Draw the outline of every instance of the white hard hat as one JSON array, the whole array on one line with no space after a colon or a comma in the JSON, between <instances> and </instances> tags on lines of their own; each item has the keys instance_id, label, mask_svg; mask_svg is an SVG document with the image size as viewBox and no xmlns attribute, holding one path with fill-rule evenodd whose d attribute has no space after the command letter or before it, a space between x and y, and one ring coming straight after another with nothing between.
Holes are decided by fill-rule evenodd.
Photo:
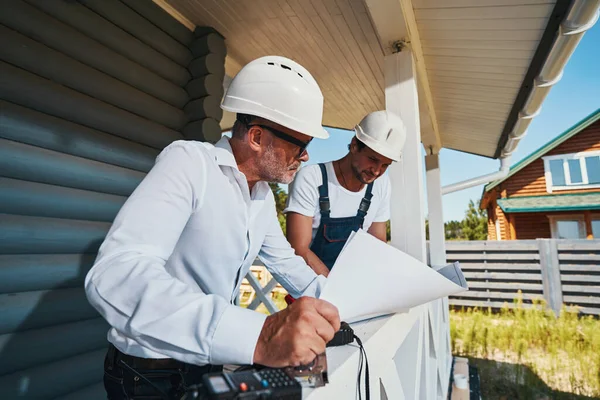
<instances>
[{"instance_id":1,"label":"white hard hat","mask_svg":"<svg viewBox=\"0 0 600 400\"><path fill-rule=\"evenodd\" d=\"M355 128L356 138L377 153L394 161L400 160L406 137L406 130L403 122L400 117L389 111L385 110L373 112L364 117L361 121Z\"/></svg>"},{"instance_id":2,"label":"white hard hat","mask_svg":"<svg viewBox=\"0 0 600 400\"><path fill-rule=\"evenodd\" d=\"M232 81L225 94L221 108L227 111L261 117L293 130L312 137L324 139L329 137L328 132L322 127L323 105L323 95L316 81L306 69L297 63L287 58L276 56L266 56L252 61L242 68Z\"/></svg>"}]
</instances>

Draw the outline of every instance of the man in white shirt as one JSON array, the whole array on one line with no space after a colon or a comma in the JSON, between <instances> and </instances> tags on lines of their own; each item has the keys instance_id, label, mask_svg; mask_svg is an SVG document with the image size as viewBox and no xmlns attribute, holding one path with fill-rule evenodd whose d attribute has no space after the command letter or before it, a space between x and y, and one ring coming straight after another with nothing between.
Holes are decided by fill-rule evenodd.
<instances>
[{"instance_id":1,"label":"man in white shirt","mask_svg":"<svg viewBox=\"0 0 600 400\"><path fill-rule=\"evenodd\" d=\"M321 127L323 98L317 83L306 69L289 59L271 56L258 59L245 66L232 81L221 108L238 114L230 139L224 137L215 145L192 141L177 141L165 148L157 158L155 165L122 207L100 249L95 264L86 277L85 286L89 301L112 326L107 337L111 344L105 360L105 386L110 400L158 395L157 388L172 397L180 396L186 386L200 382L202 375L224 364L260 364L273 367L307 364L323 351L340 326L338 310L327 302L315 299L325 278L317 275L296 255L283 235L277 219L274 199L267 182L290 183L302 162L309 160L306 148L313 138L327 138L329 134ZM268 316L233 305L242 281L257 256L293 297L300 299L283 311ZM141 379L131 368L143 375Z\"/></svg>"},{"instance_id":2,"label":"man in white shirt","mask_svg":"<svg viewBox=\"0 0 600 400\"><path fill-rule=\"evenodd\" d=\"M307 166L301 169L290 187L287 206L285 210L287 221L287 238L298 255L302 256L316 273L327 276L351 233L361 228L381 240L386 242L386 223L390 217L390 200L391 190L389 177L384 174L391 163L400 159L406 136L404 126L399 116L387 111L377 111L366 116L355 128L355 136L350 143L348 154L341 159L323 164Z\"/></svg>"}]
</instances>

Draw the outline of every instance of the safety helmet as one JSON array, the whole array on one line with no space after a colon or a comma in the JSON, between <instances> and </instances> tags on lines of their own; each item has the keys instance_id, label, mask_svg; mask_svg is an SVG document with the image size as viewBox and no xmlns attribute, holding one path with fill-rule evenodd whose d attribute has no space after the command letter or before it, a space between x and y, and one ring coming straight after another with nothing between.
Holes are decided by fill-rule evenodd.
<instances>
[{"instance_id":1,"label":"safety helmet","mask_svg":"<svg viewBox=\"0 0 600 400\"><path fill-rule=\"evenodd\" d=\"M399 116L387 110L383 110L370 113L362 119L355 129L356 138L377 153L394 161L400 160L406 137L406 130L403 122Z\"/></svg>"},{"instance_id":2,"label":"safety helmet","mask_svg":"<svg viewBox=\"0 0 600 400\"><path fill-rule=\"evenodd\" d=\"M306 69L297 63L287 58L278 56L265 56L252 61L243 67L233 79L228 88L221 105L222 109L235 113L248 114L264 118L290 129L315 138L325 139L329 137L328 132L322 127L323 107L323 95L316 81Z\"/></svg>"}]
</instances>

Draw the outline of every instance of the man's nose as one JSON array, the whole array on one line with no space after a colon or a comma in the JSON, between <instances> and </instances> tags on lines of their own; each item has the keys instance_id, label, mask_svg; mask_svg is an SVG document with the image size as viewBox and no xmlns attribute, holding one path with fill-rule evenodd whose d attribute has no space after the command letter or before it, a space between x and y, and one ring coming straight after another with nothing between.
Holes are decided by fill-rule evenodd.
<instances>
[{"instance_id":1,"label":"man's nose","mask_svg":"<svg viewBox=\"0 0 600 400\"><path fill-rule=\"evenodd\" d=\"M309 154L307 150L304 150L298 159L298 160L302 162L306 162L310 159Z\"/></svg>"}]
</instances>

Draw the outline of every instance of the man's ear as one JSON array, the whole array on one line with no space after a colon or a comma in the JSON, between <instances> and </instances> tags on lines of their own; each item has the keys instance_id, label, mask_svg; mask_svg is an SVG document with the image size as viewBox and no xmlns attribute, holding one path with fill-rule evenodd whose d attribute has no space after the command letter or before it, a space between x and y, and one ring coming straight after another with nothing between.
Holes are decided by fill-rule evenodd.
<instances>
[{"instance_id":1,"label":"man's ear","mask_svg":"<svg viewBox=\"0 0 600 400\"><path fill-rule=\"evenodd\" d=\"M357 141L356 137L353 137L349 146L349 151L354 154L357 150L357 146L356 139Z\"/></svg>"},{"instance_id":2,"label":"man's ear","mask_svg":"<svg viewBox=\"0 0 600 400\"><path fill-rule=\"evenodd\" d=\"M250 148L254 151L260 151L262 142L265 139L263 129L257 126L251 126L248 130L247 136L248 140L248 144Z\"/></svg>"}]
</instances>

